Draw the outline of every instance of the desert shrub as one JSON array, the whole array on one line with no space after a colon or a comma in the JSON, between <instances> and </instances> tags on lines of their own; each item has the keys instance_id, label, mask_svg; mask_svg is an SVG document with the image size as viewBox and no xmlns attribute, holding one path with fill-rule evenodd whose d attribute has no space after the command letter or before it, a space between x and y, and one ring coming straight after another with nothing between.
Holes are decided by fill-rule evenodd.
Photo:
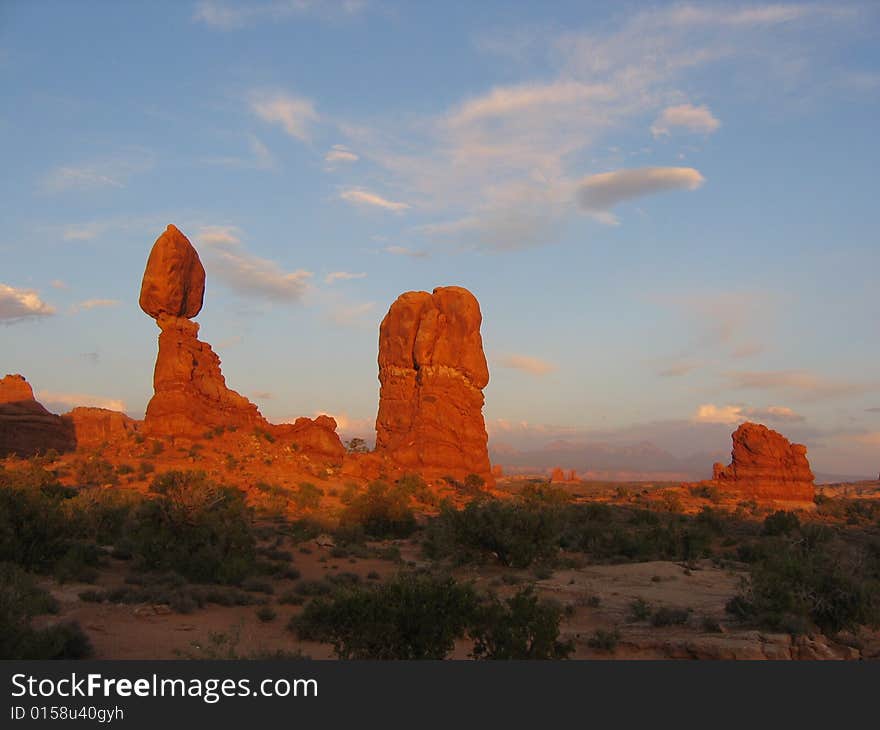
<instances>
[{"instance_id":1,"label":"desert shrub","mask_svg":"<svg viewBox=\"0 0 880 730\"><path fill-rule=\"evenodd\" d=\"M77 461L74 472L75 478L78 484L83 487L90 486L95 487L107 485L114 485L118 484L118 478L116 470L111 463L103 459L95 457Z\"/></svg>"},{"instance_id":2,"label":"desert shrub","mask_svg":"<svg viewBox=\"0 0 880 730\"><path fill-rule=\"evenodd\" d=\"M303 580L294 587L294 591L301 596L318 596L327 595L333 592L333 586L328 580Z\"/></svg>"},{"instance_id":3,"label":"desert shrub","mask_svg":"<svg viewBox=\"0 0 880 730\"><path fill-rule=\"evenodd\" d=\"M143 567L155 570L173 570L194 581L205 582L236 583L252 570L255 560L255 543L250 524L250 516L241 491L210 482L203 472L170 471L156 477L150 489L157 497L143 503L137 513L132 538L133 550Z\"/></svg>"},{"instance_id":4,"label":"desert shrub","mask_svg":"<svg viewBox=\"0 0 880 730\"><path fill-rule=\"evenodd\" d=\"M620 639L620 632L616 629L610 630L600 629L596 629L591 637L587 641L588 646L598 651L609 653L615 652Z\"/></svg>"},{"instance_id":5,"label":"desert shrub","mask_svg":"<svg viewBox=\"0 0 880 730\"><path fill-rule=\"evenodd\" d=\"M395 485L395 490L400 494L408 498L414 498L423 501L430 499L430 492L427 484L423 478L418 473L406 473L398 479Z\"/></svg>"},{"instance_id":6,"label":"desert shrub","mask_svg":"<svg viewBox=\"0 0 880 730\"><path fill-rule=\"evenodd\" d=\"M826 633L857 629L861 625L880 626L880 549L875 542L867 546L850 542L825 528L804 525L798 538L776 538L750 565L749 578L742 592L728 603L727 611L740 619L776 630L787 630L798 633L815 626Z\"/></svg>"},{"instance_id":7,"label":"desert shrub","mask_svg":"<svg viewBox=\"0 0 880 730\"><path fill-rule=\"evenodd\" d=\"M256 610L256 615L259 621L266 623L273 621L277 616L277 614L275 610L269 606L262 606Z\"/></svg>"},{"instance_id":8,"label":"desert shrub","mask_svg":"<svg viewBox=\"0 0 880 730\"><path fill-rule=\"evenodd\" d=\"M468 632L474 641L472 656L478 659L511 660L516 659L566 659L575 649L571 641L559 641L559 625L564 610L557 602L539 599L530 585L504 601L492 595L476 612Z\"/></svg>"},{"instance_id":9,"label":"desert shrub","mask_svg":"<svg viewBox=\"0 0 880 730\"><path fill-rule=\"evenodd\" d=\"M34 629L30 624L31 618L41 614L58 612L57 602L49 593L37 586L33 578L17 566L0 562L0 659L74 659L86 657L92 652L88 639L77 624L60 624L42 629Z\"/></svg>"},{"instance_id":10,"label":"desert shrub","mask_svg":"<svg viewBox=\"0 0 880 730\"><path fill-rule=\"evenodd\" d=\"M571 495L563 488L547 483L536 484L530 483L524 486L519 495L520 499L528 505L562 505L570 503L572 499Z\"/></svg>"},{"instance_id":11,"label":"desert shrub","mask_svg":"<svg viewBox=\"0 0 880 730\"><path fill-rule=\"evenodd\" d=\"M294 590L290 590L281 594L278 599L278 603L284 605L292 605L297 606L302 605L305 601L305 597Z\"/></svg>"},{"instance_id":12,"label":"desert shrub","mask_svg":"<svg viewBox=\"0 0 880 730\"><path fill-rule=\"evenodd\" d=\"M346 442L346 448L349 453L367 453L369 450L367 445L364 439L355 436Z\"/></svg>"},{"instance_id":13,"label":"desert shrub","mask_svg":"<svg viewBox=\"0 0 880 730\"><path fill-rule=\"evenodd\" d=\"M633 620L638 621L647 620L651 615L651 608L650 604L640 597L630 603L630 615Z\"/></svg>"},{"instance_id":14,"label":"desert shrub","mask_svg":"<svg viewBox=\"0 0 880 730\"><path fill-rule=\"evenodd\" d=\"M796 531L800 528L800 521L796 513L779 510L766 517L763 524L763 534L770 536L788 535Z\"/></svg>"},{"instance_id":15,"label":"desert shrub","mask_svg":"<svg viewBox=\"0 0 880 730\"><path fill-rule=\"evenodd\" d=\"M300 639L331 643L337 656L344 659L442 659L452 650L455 639L463 636L475 613L477 600L472 587L458 584L451 578L440 578L425 574L404 574L387 583L343 588L331 596L317 598L307 604L302 613L291 621L291 628L296 631Z\"/></svg>"},{"instance_id":16,"label":"desert shrub","mask_svg":"<svg viewBox=\"0 0 880 730\"><path fill-rule=\"evenodd\" d=\"M654 627L662 627L674 625L682 625L686 624L690 615L690 609L667 607L661 607L651 615L651 622Z\"/></svg>"},{"instance_id":17,"label":"desert shrub","mask_svg":"<svg viewBox=\"0 0 880 730\"><path fill-rule=\"evenodd\" d=\"M486 480L480 475L471 473L466 476L464 482L464 488L466 492L477 492L483 489Z\"/></svg>"},{"instance_id":18,"label":"desert shrub","mask_svg":"<svg viewBox=\"0 0 880 730\"><path fill-rule=\"evenodd\" d=\"M274 594L274 589L271 583L266 580L254 577L245 578L241 583L242 590L255 593L270 594Z\"/></svg>"},{"instance_id":19,"label":"desert shrub","mask_svg":"<svg viewBox=\"0 0 880 730\"><path fill-rule=\"evenodd\" d=\"M72 536L71 526L64 513L61 498L53 487L54 482L46 480L46 474L31 472L25 474L6 471L0 473L0 561L11 562L30 570L49 570L69 548Z\"/></svg>"},{"instance_id":20,"label":"desert shrub","mask_svg":"<svg viewBox=\"0 0 880 730\"><path fill-rule=\"evenodd\" d=\"M423 547L427 556L433 558L451 557L458 563L480 561L492 556L504 565L515 568L524 568L539 560L553 558L558 551L561 523L556 510L494 500L472 501L460 512L447 504L442 507L440 514L429 522Z\"/></svg>"},{"instance_id":21,"label":"desert shrub","mask_svg":"<svg viewBox=\"0 0 880 730\"><path fill-rule=\"evenodd\" d=\"M144 500L139 494L117 490L85 489L79 491L75 497L64 504L65 513L76 527L77 533L82 537L94 540L103 545L113 544L124 539L129 528L132 515L137 506Z\"/></svg>"},{"instance_id":22,"label":"desert shrub","mask_svg":"<svg viewBox=\"0 0 880 730\"><path fill-rule=\"evenodd\" d=\"M384 481L373 481L365 491L353 497L340 516L340 529L351 529L359 526L367 536L375 539L398 538L407 537L415 531L417 524L412 510L409 506L409 498L405 491L397 488L393 489Z\"/></svg>"},{"instance_id":23,"label":"desert shrub","mask_svg":"<svg viewBox=\"0 0 880 730\"><path fill-rule=\"evenodd\" d=\"M295 505L300 509L317 509L320 505L321 499L325 492L320 488L313 484L308 482L303 482L298 485L297 489L293 491L292 498Z\"/></svg>"}]
</instances>

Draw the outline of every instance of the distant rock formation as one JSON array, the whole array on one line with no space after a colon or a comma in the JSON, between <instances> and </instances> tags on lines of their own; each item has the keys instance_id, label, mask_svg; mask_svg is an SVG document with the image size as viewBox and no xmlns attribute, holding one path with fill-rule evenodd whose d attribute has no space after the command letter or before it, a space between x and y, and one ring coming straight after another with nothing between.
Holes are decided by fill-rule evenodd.
<instances>
[{"instance_id":1,"label":"distant rock formation","mask_svg":"<svg viewBox=\"0 0 880 730\"><path fill-rule=\"evenodd\" d=\"M71 451L77 446L72 428L57 415L51 413L35 400L32 388L23 376L16 374L0 378L0 458L13 454L25 458L53 449L59 452Z\"/></svg>"},{"instance_id":2,"label":"distant rock formation","mask_svg":"<svg viewBox=\"0 0 880 730\"><path fill-rule=\"evenodd\" d=\"M806 456L807 450L803 445L790 443L785 437L763 425L747 422L740 425L732 435L733 442L732 461L727 467L717 462L713 467L713 481L723 488L731 488L757 500L796 502L812 502L815 494L814 477Z\"/></svg>"},{"instance_id":3,"label":"distant rock formation","mask_svg":"<svg viewBox=\"0 0 880 730\"><path fill-rule=\"evenodd\" d=\"M347 452L336 431L337 423L334 418L326 415L321 415L314 419L303 417L296 419L293 424L279 424L272 427L272 431L275 436L287 441L288 440L297 445L299 449L340 463Z\"/></svg>"},{"instance_id":4,"label":"distant rock formation","mask_svg":"<svg viewBox=\"0 0 880 730\"><path fill-rule=\"evenodd\" d=\"M126 439L138 431L140 423L121 412L101 408L89 407L77 407L69 412L62 415L62 419L73 433L75 438L77 448L95 448L106 442L111 442Z\"/></svg>"},{"instance_id":5,"label":"distant rock formation","mask_svg":"<svg viewBox=\"0 0 880 730\"><path fill-rule=\"evenodd\" d=\"M205 286L205 272L196 251L187 238L173 225L169 225L153 246L144 273L139 302L142 309L156 320L161 332L159 336L159 350L154 373L154 395L147 407L143 429L148 435L193 438L199 438L209 429L221 426L253 427L269 425L253 403L227 387L220 368L220 360L208 344L197 339L199 325L189 320L201 311Z\"/></svg>"},{"instance_id":6,"label":"distant rock formation","mask_svg":"<svg viewBox=\"0 0 880 730\"><path fill-rule=\"evenodd\" d=\"M401 467L417 470L444 470L453 475L477 474L492 482L487 445L488 438L482 413L484 402L482 390L489 382L489 374L480 333L482 317L477 299L462 287L440 287L430 293L422 291L404 293L394 302L380 325L378 358L380 387L380 400L376 424L376 450Z\"/></svg>"},{"instance_id":7,"label":"distant rock formation","mask_svg":"<svg viewBox=\"0 0 880 730\"><path fill-rule=\"evenodd\" d=\"M550 483L569 483L578 481L577 473L576 470L570 470L566 473L561 467L555 467L551 473Z\"/></svg>"}]
</instances>

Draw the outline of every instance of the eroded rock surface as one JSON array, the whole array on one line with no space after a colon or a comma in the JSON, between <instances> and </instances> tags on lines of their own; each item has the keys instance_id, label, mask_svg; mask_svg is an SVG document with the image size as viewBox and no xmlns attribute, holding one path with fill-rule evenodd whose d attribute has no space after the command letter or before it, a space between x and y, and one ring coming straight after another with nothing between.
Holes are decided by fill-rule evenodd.
<instances>
[{"instance_id":1,"label":"eroded rock surface","mask_svg":"<svg viewBox=\"0 0 880 730\"><path fill-rule=\"evenodd\" d=\"M61 417L50 412L35 400L32 388L25 378L19 374L12 374L0 379L0 458L12 454L26 458L51 449L61 452L73 450L76 446L75 438L71 427L63 421Z\"/></svg>"},{"instance_id":2,"label":"eroded rock surface","mask_svg":"<svg viewBox=\"0 0 880 730\"><path fill-rule=\"evenodd\" d=\"M487 446L488 439L482 412L484 401L482 390L488 384L489 374L480 332L482 317L477 299L462 287L440 287L430 293L422 291L402 294L392 305L380 326L379 355L380 404L376 424L377 435L376 450L398 465L415 470L444 469L455 475L477 474L492 479Z\"/></svg>"}]
</instances>

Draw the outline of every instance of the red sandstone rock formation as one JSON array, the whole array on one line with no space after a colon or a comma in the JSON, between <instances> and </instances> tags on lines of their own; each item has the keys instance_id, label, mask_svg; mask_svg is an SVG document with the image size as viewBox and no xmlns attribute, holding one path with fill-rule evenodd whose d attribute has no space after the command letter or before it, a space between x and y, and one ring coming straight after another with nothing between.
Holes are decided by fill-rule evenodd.
<instances>
[{"instance_id":1,"label":"red sandstone rock formation","mask_svg":"<svg viewBox=\"0 0 880 730\"><path fill-rule=\"evenodd\" d=\"M499 464L492 465L491 473L494 479L501 479L504 475L503 466Z\"/></svg>"},{"instance_id":2,"label":"red sandstone rock formation","mask_svg":"<svg viewBox=\"0 0 880 730\"><path fill-rule=\"evenodd\" d=\"M340 462L347 453L336 431L337 424L334 418L326 415L321 415L314 419L303 417L299 418L292 424L279 424L272 427L273 434L282 439L294 443L303 451Z\"/></svg>"},{"instance_id":3,"label":"red sandstone rock formation","mask_svg":"<svg viewBox=\"0 0 880 730\"><path fill-rule=\"evenodd\" d=\"M562 482L566 481L565 476L563 469L559 467L554 467L551 473L550 483L555 483Z\"/></svg>"},{"instance_id":4,"label":"red sandstone rock formation","mask_svg":"<svg viewBox=\"0 0 880 730\"><path fill-rule=\"evenodd\" d=\"M73 450L76 445L72 429L57 415L51 413L35 400L32 389L22 375L8 375L0 380L0 458L12 454L25 458L52 449L60 452Z\"/></svg>"},{"instance_id":5,"label":"red sandstone rock formation","mask_svg":"<svg viewBox=\"0 0 880 730\"><path fill-rule=\"evenodd\" d=\"M139 422L129 417L123 413L102 408L86 407L78 407L61 416L62 420L66 423L74 435L77 447L93 448L105 443L127 438L135 433L139 427Z\"/></svg>"},{"instance_id":6,"label":"red sandstone rock formation","mask_svg":"<svg viewBox=\"0 0 880 730\"><path fill-rule=\"evenodd\" d=\"M379 337L379 357L380 401L376 424L377 435L376 450L397 465L418 471L438 469L454 475L478 474L491 482L486 431L482 411L484 400L482 390L488 383L489 375L480 332L482 317L477 299L467 290L459 287L440 287L432 292L407 292L398 297L381 323Z\"/></svg>"},{"instance_id":7,"label":"red sandstone rock formation","mask_svg":"<svg viewBox=\"0 0 880 730\"><path fill-rule=\"evenodd\" d=\"M143 430L150 435L199 438L208 430L217 426L267 427L268 423L259 413L256 406L238 393L227 387L220 368L220 361L209 345L197 339L199 325L188 320L201 310L205 284L205 273L197 253L185 236L174 225L169 225L153 246L144 275L139 302L142 309L156 320L161 330L158 355L154 375L154 395L147 407Z\"/></svg>"},{"instance_id":8,"label":"red sandstone rock formation","mask_svg":"<svg viewBox=\"0 0 880 730\"><path fill-rule=\"evenodd\" d=\"M713 480L724 488L733 488L756 500L766 500L796 502L812 502L815 494L814 477L806 456L807 448L800 444L791 444L784 436L762 425L747 422L740 425L732 435L733 445L731 465L725 466L717 462L713 467Z\"/></svg>"}]
</instances>

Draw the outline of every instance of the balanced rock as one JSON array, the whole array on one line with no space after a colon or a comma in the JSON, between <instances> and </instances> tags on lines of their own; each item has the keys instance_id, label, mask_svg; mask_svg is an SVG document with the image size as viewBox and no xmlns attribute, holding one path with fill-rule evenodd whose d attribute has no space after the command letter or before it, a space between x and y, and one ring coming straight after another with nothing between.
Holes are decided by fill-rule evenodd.
<instances>
[{"instance_id":1,"label":"balanced rock","mask_svg":"<svg viewBox=\"0 0 880 730\"><path fill-rule=\"evenodd\" d=\"M197 253L188 240L176 227L171 224L155 243L149 257L141 288L140 307L156 320L161 332L159 336L159 350L154 373L154 395L147 406L144 424L145 433L155 436L181 436L187 438L199 438L208 430L221 426L250 427L268 427L268 423L260 414L256 406L234 390L227 388L220 366L220 360L208 344L197 339L199 325L187 319L201 311L205 282L205 273Z\"/></svg>"},{"instance_id":2,"label":"balanced rock","mask_svg":"<svg viewBox=\"0 0 880 730\"><path fill-rule=\"evenodd\" d=\"M732 459L728 467L717 462L713 467L713 480L722 487L734 489L754 499L788 502L812 502L815 494L814 477L807 459L805 446L791 443L781 434L763 425L747 422L740 425L732 435L733 442Z\"/></svg>"},{"instance_id":3,"label":"balanced rock","mask_svg":"<svg viewBox=\"0 0 880 730\"><path fill-rule=\"evenodd\" d=\"M60 416L73 432L78 449L83 447L90 448L96 447L106 442L113 442L128 438L136 433L139 428L139 422L120 412L107 409L92 407L77 407Z\"/></svg>"},{"instance_id":4,"label":"balanced rock","mask_svg":"<svg viewBox=\"0 0 880 730\"><path fill-rule=\"evenodd\" d=\"M376 424L377 435L376 450L401 467L415 470L438 469L454 475L476 474L492 481L487 444L488 438L482 413L484 402L482 390L488 383L489 375L480 332L482 317L477 299L462 287L440 287L431 292L404 292L392 305L380 326L378 359L380 387L380 401Z\"/></svg>"},{"instance_id":5,"label":"balanced rock","mask_svg":"<svg viewBox=\"0 0 880 730\"><path fill-rule=\"evenodd\" d=\"M142 310L155 319L163 315L174 317L193 318L201 311L205 288L205 271L196 250L183 233L173 225L169 224L164 232L156 241L150 253L142 281L139 303Z\"/></svg>"},{"instance_id":6,"label":"balanced rock","mask_svg":"<svg viewBox=\"0 0 880 730\"><path fill-rule=\"evenodd\" d=\"M12 454L26 458L51 449L61 452L73 450L77 447L72 429L57 415L51 413L35 400L32 388L23 376L17 374L4 376L0 381L0 458Z\"/></svg>"}]
</instances>

